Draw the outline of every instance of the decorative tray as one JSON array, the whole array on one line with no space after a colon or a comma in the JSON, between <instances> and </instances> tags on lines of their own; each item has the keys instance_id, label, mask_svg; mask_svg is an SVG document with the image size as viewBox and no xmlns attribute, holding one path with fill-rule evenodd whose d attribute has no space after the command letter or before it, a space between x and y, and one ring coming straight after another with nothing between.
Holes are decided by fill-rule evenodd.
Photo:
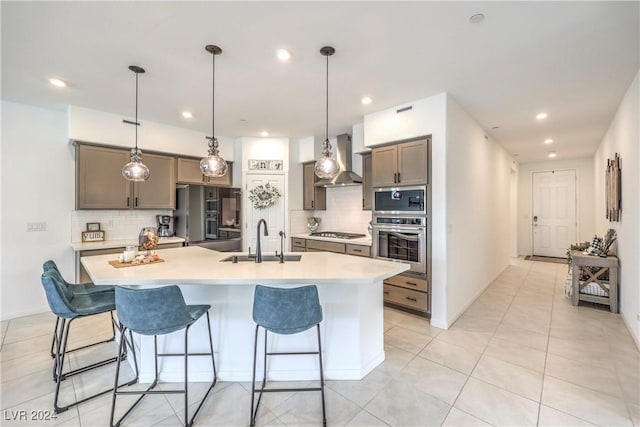
<instances>
[{"instance_id":1,"label":"decorative tray","mask_svg":"<svg viewBox=\"0 0 640 427\"><path fill-rule=\"evenodd\" d=\"M160 258L146 262L135 263L131 262L125 263L118 260L114 260L108 261L109 264L116 268L132 267L136 266L140 266L164 262L164 260Z\"/></svg>"}]
</instances>

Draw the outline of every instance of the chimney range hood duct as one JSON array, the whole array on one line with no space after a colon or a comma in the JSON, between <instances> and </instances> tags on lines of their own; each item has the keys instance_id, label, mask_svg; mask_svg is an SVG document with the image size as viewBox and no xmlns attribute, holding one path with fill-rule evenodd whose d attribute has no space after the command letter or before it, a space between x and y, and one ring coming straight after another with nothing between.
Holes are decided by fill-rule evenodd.
<instances>
[{"instance_id":1,"label":"chimney range hood duct","mask_svg":"<svg viewBox=\"0 0 640 427\"><path fill-rule=\"evenodd\" d=\"M345 186L362 185L362 178L357 174L351 171L352 167L352 154L351 137L347 134L342 134L337 136L337 141L335 149L336 159L340 167L340 171L337 176L331 179L322 179L315 183L315 187L330 187Z\"/></svg>"}]
</instances>

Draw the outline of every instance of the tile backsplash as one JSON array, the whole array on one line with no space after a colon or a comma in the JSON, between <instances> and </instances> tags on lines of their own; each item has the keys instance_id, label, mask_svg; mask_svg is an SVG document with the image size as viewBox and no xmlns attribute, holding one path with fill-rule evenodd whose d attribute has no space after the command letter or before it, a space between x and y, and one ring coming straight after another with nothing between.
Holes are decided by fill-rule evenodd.
<instances>
[{"instance_id":1,"label":"tile backsplash","mask_svg":"<svg viewBox=\"0 0 640 427\"><path fill-rule=\"evenodd\" d=\"M71 213L71 243L82 242L81 232L86 230L86 224L90 222L99 222L101 229L105 231L105 240L136 239L142 227L157 226L156 215L173 215L173 210L78 210Z\"/></svg>"},{"instance_id":2,"label":"tile backsplash","mask_svg":"<svg viewBox=\"0 0 640 427\"><path fill-rule=\"evenodd\" d=\"M344 187L333 187L327 188L326 197L327 209L324 211L315 211L295 210L290 212L291 230L291 234L301 234L308 233L307 224L307 218L313 216L321 218L319 231L335 231L367 234L367 227L371 218L371 211L362 211L362 186L346 186Z\"/></svg>"}]
</instances>

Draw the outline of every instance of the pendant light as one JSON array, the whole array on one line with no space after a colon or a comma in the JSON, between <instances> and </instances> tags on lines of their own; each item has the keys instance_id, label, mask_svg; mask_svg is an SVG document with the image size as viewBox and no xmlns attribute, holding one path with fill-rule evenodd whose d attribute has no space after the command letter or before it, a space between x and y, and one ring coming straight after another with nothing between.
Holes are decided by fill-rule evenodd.
<instances>
[{"instance_id":1,"label":"pendant light","mask_svg":"<svg viewBox=\"0 0 640 427\"><path fill-rule=\"evenodd\" d=\"M131 153L130 162L125 165L122 170L122 174L125 179L129 181L145 181L149 178L150 174L148 167L142 163L142 151L138 149L137 143L138 129L139 124L138 119L138 75L146 71L141 67L132 65L127 68L135 73L136 77L136 88L135 111L135 123L128 120L123 120L124 123L135 125L135 148L131 149Z\"/></svg>"},{"instance_id":2,"label":"pendant light","mask_svg":"<svg viewBox=\"0 0 640 427\"><path fill-rule=\"evenodd\" d=\"M209 140L208 145L208 155L200 160L200 169L205 176L212 177L221 177L226 174L228 167L226 162L219 154L218 146L219 144L217 139L215 136L215 56L221 54L222 52L221 48L215 45L206 45L205 50L212 54L213 59L212 88L212 133L211 137L205 137Z\"/></svg>"},{"instance_id":3,"label":"pendant light","mask_svg":"<svg viewBox=\"0 0 640 427\"><path fill-rule=\"evenodd\" d=\"M314 167L315 173L319 178L326 179L331 179L338 175L340 168L339 164L332 156L331 145L328 138L328 93L329 89L328 76L328 69L329 57L335 53L335 49L329 46L321 47L320 53L327 57L326 64L326 131L325 136L326 136L323 147L322 157L316 162Z\"/></svg>"}]
</instances>

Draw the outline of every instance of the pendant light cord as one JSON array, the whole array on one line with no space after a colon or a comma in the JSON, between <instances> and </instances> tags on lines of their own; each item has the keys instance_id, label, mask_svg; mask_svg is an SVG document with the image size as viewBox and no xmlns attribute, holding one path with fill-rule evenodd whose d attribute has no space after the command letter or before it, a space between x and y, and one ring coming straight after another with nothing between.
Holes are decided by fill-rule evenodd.
<instances>
[{"instance_id":1,"label":"pendant light cord","mask_svg":"<svg viewBox=\"0 0 640 427\"><path fill-rule=\"evenodd\" d=\"M325 146L328 146L328 107L329 91L328 84L329 62L329 57L327 54L326 59L326 128L325 137L326 135L325 142Z\"/></svg>"},{"instance_id":2,"label":"pendant light cord","mask_svg":"<svg viewBox=\"0 0 640 427\"><path fill-rule=\"evenodd\" d=\"M136 156L138 152L137 144L138 130L139 123L138 122L138 72L135 72L136 77L136 81L135 102L135 144Z\"/></svg>"},{"instance_id":3,"label":"pendant light cord","mask_svg":"<svg viewBox=\"0 0 640 427\"><path fill-rule=\"evenodd\" d=\"M215 58L216 54L212 54L213 60L212 58L213 63L212 82L212 140L215 140Z\"/></svg>"}]
</instances>

